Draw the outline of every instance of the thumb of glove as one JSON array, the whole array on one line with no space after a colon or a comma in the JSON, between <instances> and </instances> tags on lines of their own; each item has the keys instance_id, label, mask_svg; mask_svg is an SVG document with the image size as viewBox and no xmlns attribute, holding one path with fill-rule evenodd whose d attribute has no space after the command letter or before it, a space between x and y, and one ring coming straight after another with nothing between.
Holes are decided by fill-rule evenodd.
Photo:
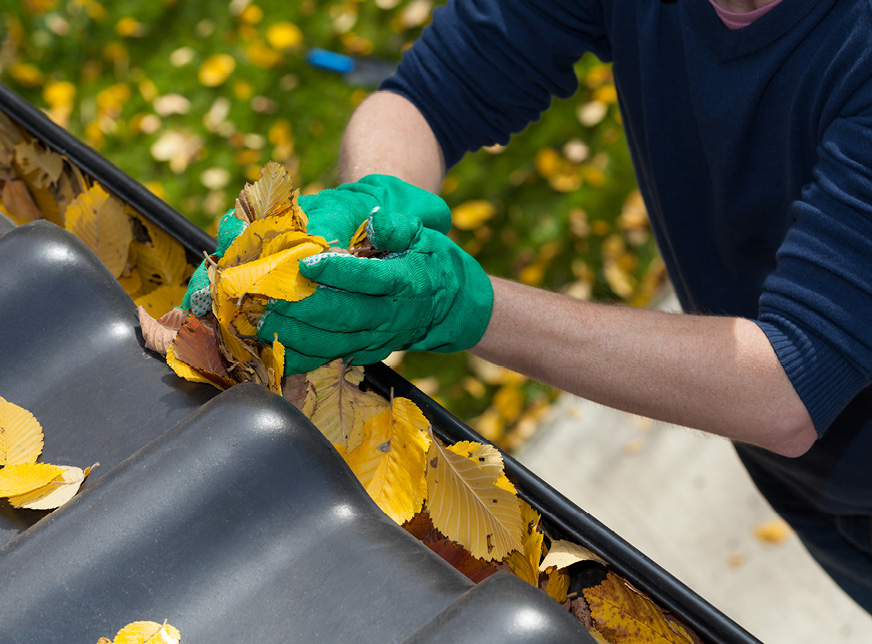
<instances>
[{"instance_id":1,"label":"thumb of glove","mask_svg":"<svg viewBox=\"0 0 872 644\"><path fill-rule=\"evenodd\" d=\"M422 221L416 217L392 212L388 212L384 209L380 208L371 213L367 222L367 234L373 247L378 250L397 253L408 250L419 236L423 227Z\"/></svg>"}]
</instances>

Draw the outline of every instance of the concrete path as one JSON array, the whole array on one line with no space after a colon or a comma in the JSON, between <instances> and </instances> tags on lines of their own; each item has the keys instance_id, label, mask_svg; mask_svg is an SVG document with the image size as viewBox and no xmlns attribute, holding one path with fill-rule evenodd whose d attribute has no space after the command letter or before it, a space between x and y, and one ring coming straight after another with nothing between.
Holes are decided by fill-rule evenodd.
<instances>
[{"instance_id":1,"label":"concrete path","mask_svg":"<svg viewBox=\"0 0 872 644\"><path fill-rule=\"evenodd\" d=\"M869 644L872 640L872 617L856 606L816 565L793 534L788 531L780 541L768 542L754 535L756 527L777 518L751 482L728 440L626 414L566 395L557 404L537 436L516 454L521 462L767 644Z\"/></svg>"}]
</instances>

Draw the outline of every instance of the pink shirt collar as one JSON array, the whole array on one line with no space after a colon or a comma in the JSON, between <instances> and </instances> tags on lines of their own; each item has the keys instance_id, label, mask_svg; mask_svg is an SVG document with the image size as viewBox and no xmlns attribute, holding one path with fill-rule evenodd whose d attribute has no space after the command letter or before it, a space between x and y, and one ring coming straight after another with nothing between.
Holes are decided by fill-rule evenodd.
<instances>
[{"instance_id":1,"label":"pink shirt collar","mask_svg":"<svg viewBox=\"0 0 872 644\"><path fill-rule=\"evenodd\" d=\"M718 5L715 0L709 0L719 17L728 29L735 30L740 29L749 25L770 11L779 4L783 0L775 0L769 4L761 8L748 12L733 12L725 10Z\"/></svg>"}]
</instances>

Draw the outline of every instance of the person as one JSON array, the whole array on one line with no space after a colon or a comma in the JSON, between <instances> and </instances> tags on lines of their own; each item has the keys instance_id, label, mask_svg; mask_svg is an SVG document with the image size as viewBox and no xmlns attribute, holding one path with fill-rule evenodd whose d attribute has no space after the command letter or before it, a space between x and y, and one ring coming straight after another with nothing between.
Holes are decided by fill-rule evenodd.
<instances>
[{"instance_id":1,"label":"person","mask_svg":"<svg viewBox=\"0 0 872 644\"><path fill-rule=\"evenodd\" d=\"M579 301L483 274L483 270L445 235L444 221L398 206L372 208L368 223L374 245L389 252L382 260L329 253L301 261L301 272L322 285L314 297L268 312L262 321L267 336L276 331L291 355L316 362L339 356L365 362L401 348L447 351L468 349L477 355L593 401L730 438L756 484L833 579L866 610L872 612L872 338L872 13L867 0L490 0L448 0L381 89L360 105L348 125L340 152L340 175L351 185L396 177L430 192L438 192L446 171L468 150L503 143L546 110L552 96L569 97L578 87L573 65L586 51L610 62L637 177L659 247L685 313L672 314ZM351 317L335 315L337 309L358 311Z\"/></svg>"}]
</instances>

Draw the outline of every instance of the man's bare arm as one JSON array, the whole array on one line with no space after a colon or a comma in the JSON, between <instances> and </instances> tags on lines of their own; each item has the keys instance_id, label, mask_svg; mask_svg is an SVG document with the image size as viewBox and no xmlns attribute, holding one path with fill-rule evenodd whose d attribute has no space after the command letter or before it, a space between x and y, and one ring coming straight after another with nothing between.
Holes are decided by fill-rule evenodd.
<instances>
[{"instance_id":1,"label":"man's bare arm","mask_svg":"<svg viewBox=\"0 0 872 644\"><path fill-rule=\"evenodd\" d=\"M386 92L378 92L367 98L355 112L345 131L340 151L339 173L341 182L355 181L368 174L384 174L396 176L407 182L435 193L439 193L445 174L445 167L441 148L427 122L414 105L401 96Z\"/></svg>"},{"instance_id":2,"label":"man's bare arm","mask_svg":"<svg viewBox=\"0 0 872 644\"><path fill-rule=\"evenodd\" d=\"M737 318L677 315L587 303L499 279L493 279L495 298L493 316L485 334L473 353L558 387L612 407L695 428L760 446L787 456L800 456L818 438L808 412L793 388L765 335L753 322ZM376 93L359 106L346 131L341 150L340 174L343 181L352 181L370 173L391 174L437 193L444 177L444 164L440 147L426 121L409 101L393 94Z\"/></svg>"},{"instance_id":3,"label":"man's bare arm","mask_svg":"<svg viewBox=\"0 0 872 644\"><path fill-rule=\"evenodd\" d=\"M818 438L807 410L788 379L765 334L754 322L740 318L682 315L583 302L493 277L495 308L486 333L472 353L591 400L631 412L755 444L786 456L800 456Z\"/></svg>"}]
</instances>

